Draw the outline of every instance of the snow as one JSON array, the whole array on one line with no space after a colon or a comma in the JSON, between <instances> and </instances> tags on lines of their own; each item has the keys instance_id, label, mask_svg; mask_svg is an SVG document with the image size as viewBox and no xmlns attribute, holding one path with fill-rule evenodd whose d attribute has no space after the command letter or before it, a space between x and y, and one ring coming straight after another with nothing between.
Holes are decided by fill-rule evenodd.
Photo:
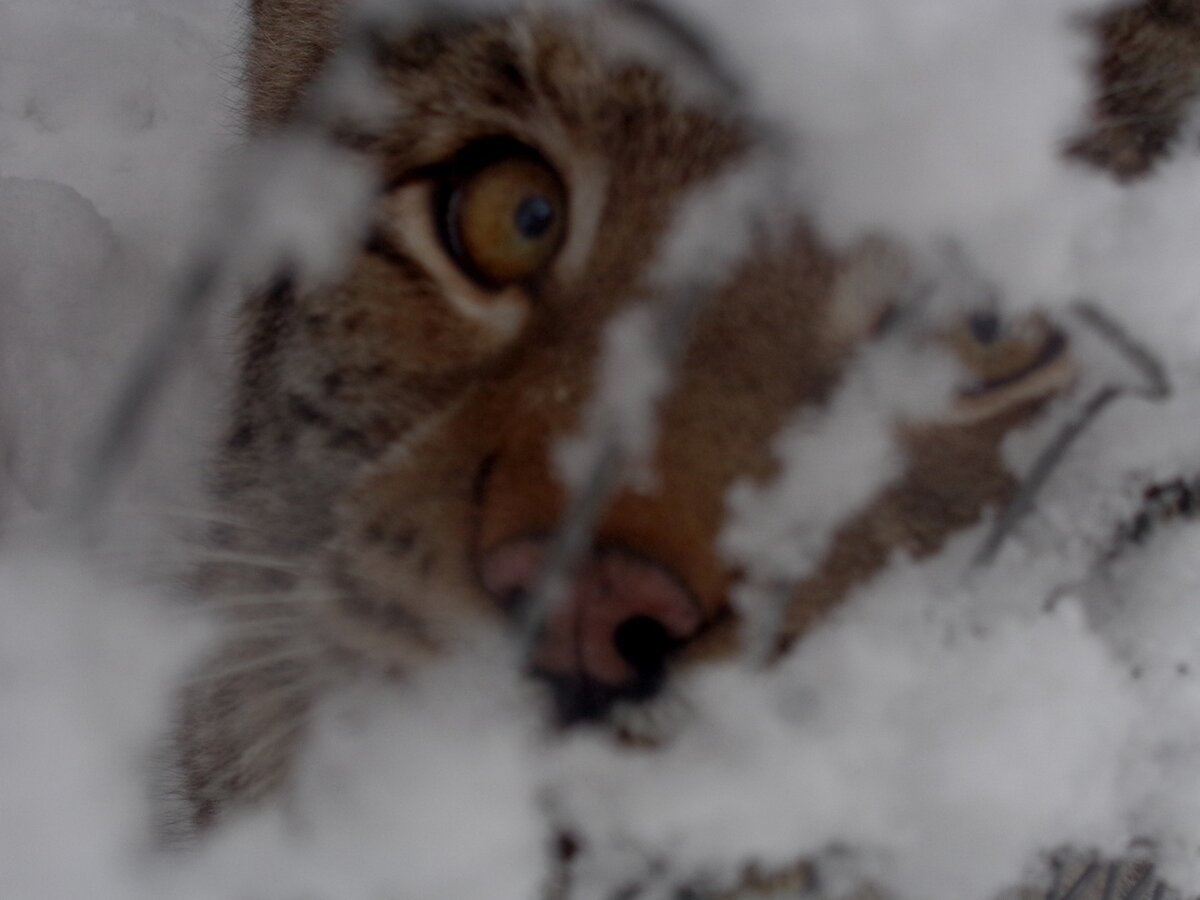
<instances>
[{"instance_id":1,"label":"snow","mask_svg":"<svg viewBox=\"0 0 1200 900\"><path fill-rule=\"evenodd\" d=\"M217 0L183 3L14 0L0 9L0 255L5 298L0 348L6 387L0 405L0 427L7 464L0 478L0 507L19 513L47 509L66 498L84 445L98 424L99 412L116 390L132 344L150 327L173 289L192 240L211 208L211 165L235 141L232 112L240 27L233 3ZM129 495L170 508L182 504L197 476L209 426L195 411L216 406L214 356L196 351L148 441L143 464L128 486Z\"/></svg>"},{"instance_id":2,"label":"snow","mask_svg":"<svg viewBox=\"0 0 1200 900\"><path fill-rule=\"evenodd\" d=\"M946 410L959 371L948 355L926 347L919 356L914 347L891 346L883 350L877 346L851 365L851 371L825 409L815 414L802 415L778 434L774 450L782 471L774 480L758 486L744 480L734 484L728 499L729 517L721 541L722 552L760 578L796 581L811 574L826 551L833 532L902 472L901 455L893 440L896 422L929 420Z\"/></svg>"},{"instance_id":3,"label":"snow","mask_svg":"<svg viewBox=\"0 0 1200 900\"><path fill-rule=\"evenodd\" d=\"M908 242L930 280L950 284L947 245L970 264L1006 313L1091 298L1164 358L1176 392L1167 404L1122 400L1092 427L1051 481L1036 510L986 571L969 568L986 523L921 565L902 559L805 638L784 663L765 672L743 664L712 668L680 686L676 739L653 752L619 748L585 731L560 741L546 736L504 650L427 672L403 690L363 683L326 701L289 800L243 814L202 846L168 852L154 845L148 770L167 724L170 690L203 643L204 629L184 603L142 585L136 553L173 510L204 516L197 486L219 409L229 308L238 284L290 262L308 278L334 278L357 228L367 182L324 144L300 133L235 154L242 11L230 0L9 0L0 12L0 723L0 896L25 898L534 897L554 827L570 829L582 844L573 897L604 897L639 875L657 884L729 885L747 860L785 867L803 855L927 900L985 899L1037 870L1042 854L1066 844L1116 855L1147 839L1177 886L1200 891L1200 681L1200 567L1195 526L1167 525L1152 543L1097 572L1118 521L1131 512L1145 483L1195 471L1200 413L1196 287L1200 282L1200 161L1184 153L1142 184L1123 189L1062 163L1053 151L1079 121L1086 47L1074 20L1093 0L756 1L754 12L717 0L681 0L676 9L709 32L761 118L782 127L792 153L783 181L774 158L687 211L655 277L711 283L741 244L705 221L741 226L787 201L804 207L828 236L848 243L881 231ZM802 576L836 527L896 471L886 420L939 411L952 373L943 359L884 349L862 360L823 416L795 421L778 439L779 481L736 488L723 548L766 584ZM46 518L72 496L81 460L138 342L155 325L188 268L216 240L239 250L200 344L182 361L120 500L143 521L123 537L124 556L70 546ZM633 459L646 455L667 374L653 354L650 316L642 309L616 322L594 426L568 454L571 483L584 482L592 443L618 433ZM1044 424L1012 438L1005 455L1023 472L1071 411L1069 399ZM1080 332L1081 353L1094 381L1130 375ZM934 305L970 303L959 286Z\"/></svg>"},{"instance_id":4,"label":"snow","mask_svg":"<svg viewBox=\"0 0 1200 900\"><path fill-rule=\"evenodd\" d=\"M545 835L537 798L536 772L529 764L530 735L508 716L515 708L510 665L504 671L478 662L467 671L429 672L400 697L392 687L367 685L330 701L318 714L312 743L287 810L267 809L234 822L199 853L185 854L178 869L159 873L158 888L191 889L197 896L348 897L495 897L499 900L522 900L535 895L541 876Z\"/></svg>"},{"instance_id":5,"label":"snow","mask_svg":"<svg viewBox=\"0 0 1200 900\"><path fill-rule=\"evenodd\" d=\"M746 626L747 640L767 653L784 619L791 586L812 575L828 550L833 534L903 473L903 453L896 444L894 428L899 421L930 421L947 409L960 370L947 353L903 340L875 347L851 363L850 371L824 409L800 415L777 435L773 450L781 468L778 476L762 485L742 479L734 483L727 496L727 519L718 543L723 556L746 571L744 582L735 589L735 599Z\"/></svg>"},{"instance_id":6,"label":"snow","mask_svg":"<svg viewBox=\"0 0 1200 900\"><path fill-rule=\"evenodd\" d=\"M1061 143L1085 109L1081 62L1088 52L1077 17L1102 5L1094 0L1023 0L1006 4L985 0L920 0L900 6L880 0L851 0L838 4L762 2L751 18L718 0L693 0L679 5L710 26L766 115L790 128L800 156L796 189L826 234L847 238L865 230L885 229L919 243L953 237L970 248L980 266L1028 290L1052 282L1056 260L1044 260L1046 235L1055 235L1058 215L1077 216L1086 208L1077 202L1060 211L1053 199L1077 182L1047 148ZM1052 241L1056 255L1064 241Z\"/></svg>"},{"instance_id":7,"label":"snow","mask_svg":"<svg viewBox=\"0 0 1200 900\"><path fill-rule=\"evenodd\" d=\"M91 338L104 330L112 311L104 308L106 287L120 263L121 249L112 225L98 213L94 205L71 187L55 182L9 177L0 179L0 257L6 293L0 331L0 364L6 389L0 401L0 418L5 422L5 453L20 492L33 504L42 504L70 483L76 460L56 449L64 439L62 423L94 418L91 397L81 402L76 385L87 379L100 351ZM77 289L84 283L95 288L91 297ZM64 334L64 318L80 326ZM49 359L45 359L45 348L62 348Z\"/></svg>"},{"instance_id":8,"label":"snow","mask_svg":"<svg viewBox=\"0 0 1200 900\"><path fill-rule=\"evenodd\" d=\"M837 836L866 857L862 866L906 897L990 897L1011 883L1038 851L1068 841L1120 850L1120 746L1138 708L1128 679L1089 630L1078 607L1063 605L1052 615L1011 622L984 635L971 634L942 609L954 596L933 591L924 574L916 569L899 573L842 610L781 668L764 674L735 669L707 673L694 687L698 721L665 753L647 754L636 762L582 740L570 751L574 754L567 808L605 850L628 843L661 855L682 874L706 873L717 880L747 858L782 866L795 859L797 846L818 857Z\"/></svg>"},{"instance_id":9,"label":"snow","mask_svg":"<svg viewBox=\"0 0 1200 900\"><path fill-rule=\"evenodd\" d=\"M1123 193L1104 217L1083 233L1080 290L1098 298L1117 315L1137 314L1142 337L1183 370L1193 373L1200 344L1195 290L1200 268L1194 249L1200 234L1200 216L1197 212L1199 161L1184 155L1152 178ZM1140 316L1141 309L1152 310L1151 315Z\"/></svg>"},{"instance_id":10,"label":"snow","mask_svg":"<svg viewBox=\"0 0 1200 900\"><path fill-rule=\"evenodd\" d=\"M370 684L331 699L315 720L314 739L289 810L269 808L236 821L202 851L157 849L150 828L155 812L147 774L169 714L170 688L194 661L208 633L193 608L169 604L99 575L94 561L87 565L52 547L27 544L0 566L0 712L6 727L0 732L0 894L32 900L52 900L81 895L116 900L161 897L186 898L444 896L524 900L536 893L545 836L537 803L537 770L529 765L530 727L519 727L521 705L508 656L480 657L472 670L432 671L403 694Z\"/></svg>"},{"instance_id":11,"label":"snow","mask_svg":"<svg viewBox=\"0 0 1200 900\"><path fill-rule=\"evenodd\" d=\"M4 591L0 600L0 714L5 724L0 742L0 802L6 812L0 831L0 891L6 896L48 900L80 894L108 898L137 896L126 891L138 858L150 844L145 826L149 813L146 767L154 736L167 710L167 690L201 637L197 624L123 590L101 587L96 570L34 545L8 550L0 571Z\"/></svg>"},{"instance_id":12,"label":"snow","mask_svg":"<svg viewBox=\"0 0 1200 900\"><path fill-rule=\"evenodd\" d=\"M584 488L590 475L601 463L601 455L610 447L619 452L631 469L638 470L639 481L654 477L650 464L656 440L656 411L671 382L670 372L657 344L658 322L653 312L643 306L635 306L613 318L606 328L598 379L599 388L590 402L582 433L559 442L555 449L556 462L563 484L576 493Z\"/></svg>"}]
</instances>

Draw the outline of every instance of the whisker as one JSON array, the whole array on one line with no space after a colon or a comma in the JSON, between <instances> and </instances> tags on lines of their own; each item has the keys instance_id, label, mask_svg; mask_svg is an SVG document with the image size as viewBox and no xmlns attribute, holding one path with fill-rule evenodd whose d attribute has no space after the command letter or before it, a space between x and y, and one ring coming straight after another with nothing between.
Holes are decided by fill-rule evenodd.
<instances>
[{"instance_id":1,"label":"whisker","mask_svg":"<svg viewBox=\"0 0 1200 900\"><path fill-rule=\"evenodd\" d=\"M259 656L226 666L203 670L185 679L184 685L193 686L208 684L261 670L269 669L282 663L291 663L304 664L304 654L316 655L309 649L298 654L296 648L290 647L279 652ZM292 682L288 682L288 687L292 687Z\"/></svg>"},{"instance_id":2,"label":"whisker","mask_svg":"<svg viewBox=\"0 0 1200 900\"><path fill-rule=\"evenodd\" d=\"M227 592L223 591L205 596L199 599L197 606L204 610L216 613L244 611L275 615L281 617L298 617L309 615L314 606L327 596L323 593L299 590L257 591L234 591Z\"/></svg>"},{"instance_id":3,"label":"whisker","mask_svg":"<svg viewBox=\"0 0 1200 900\"><path fill-rule=\"evenodd\" d=\"M1147 125L1176 122L1181 118L1178 112L1173 111L1154 114L1124 115L1099 115L1090 124L1090 131L1112 131L1134 125Z\"/></svg>"},{"instance_id":4,"label":"whisker","mask_svg":"<svg viewBox=\"0 0 1200 900\"><path fill-rule=\"evenodd\" d=\"M289 717L280 725L266 732L238 752L235 768L240 771L252 770L256 761L270 752L278 745L287 743L308 724L308 714L303 714Z\"/></svg>"},{"instance_id":5,"label":"whisker","mask_svg":"<svg viewBox=\"0 0 1200 900\"><path fill-rule=\"evenodd\" d=\"M242 602L234 600L209 604L205 598L196 606L206 618L224 628L234 628L243 624L278 621L296 623L308 617L312 610L312 605L296 604L279 599L273 600L260 599Z\"/></svg>"},{"instance_id":6,"label":"whisker","mask_svg":"<svg viewBox=\"0 0 1200 900\"><path fill-rule=\"evenodd\" d=\"M1104 90L1095 95L1096 100L1108 99L1139 90L1151 89L1166 85L1173 84L1178 81L1178 70L1169 72L1162 72L1149 77L1131 78L1111 83L1105 86Z\"/></svg>"},{"instance_id":7,"label":"whisker","mask_svg":"<svg viewBox=\"0 0 1200 900\"><path fill-rule=\"evenodd\" d=\"M192 562L197 565L210 564L224 564L249 567L263 571L290 575L307 573L311 570L309 565L300 561L263 554L244 552L216 550L206 550L195 555Z\"/></svg>"},{"instance_id":8,"label":"whisker","mask_svg":"<svg viewBox=\"0 0 1200 900\"><path fill-rule=\"evenodd\" d=\"M313 687L328 679L328 668L323 666L324 656L318 642L301 638L294 640L266 642L258 653L245 654L225 653L227 660L212 659L197 671L184 679L184 684L200 688L231 678L257 672L265 678L265 683L250 691L238 705L239 710L253 710L257 704L269 702L271 697L279 692Z\"/></svg>"},{"instance_id":9,"label":"whisker","mask_svg":"<svg viewBox=\"0 0 1200 900\"><path fill-rule=\"evenodd\" d=\"M161 505L146 508L150 514L184 521L231 526L249 531L262 532L266 529L246 518L239 516L224 508L216 508L210 509L176 505L166 506Z\"/></svg>"},{"instance_id":10,"label":"whisker","mask_svg":"<svg viewBox=\"0 0 1200 900\"><path fill-rule=\"evenodd\" d=\"M277 639L295 637L303 633L308 623L296 617L286 618L280 617L266 620L256 619L252 621L231 623L226 626L226 633L233 639Z\"/></svg>"},{"instance_id":11,"label":"whisker","mask_svg":"<svg viewBox=\"0 0 1200 900\"><path fill-rule=\"evenodd\" d=\"M265 636L271 634L290 635L302 633L313 628L314 620L309 616L284 612L277 613L254 614L254 611L226 610L217 620L216 625L226 640L250 639L258 635Z\"/></svg>"}]
</instances>

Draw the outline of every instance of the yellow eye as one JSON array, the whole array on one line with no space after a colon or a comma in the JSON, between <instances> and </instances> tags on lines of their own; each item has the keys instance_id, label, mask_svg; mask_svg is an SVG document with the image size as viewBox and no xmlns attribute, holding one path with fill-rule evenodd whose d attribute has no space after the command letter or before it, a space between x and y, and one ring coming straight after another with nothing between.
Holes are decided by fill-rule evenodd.
<instances>
[{"instance_id":1,"label":"yellow eye","mask_svg":"<svg viewBox=\"0 0 1200 900\"><path fill-rule=\"evenodd\" d=\"M1075 379L1075 363L1068 349L1066 337L1042 316L1032 315L1007 326L995 313L981 312L967 317L946 333L944 338L963 363L969 374L969 382L960 389L954 416L960 421L977 421L1043 401L1068 389Z\"/></svg>"},{"instance_id":2,"label":"yellow eye","mask_svg":"<svg viewBox=\"0 0 1200 900\"><path fill-rule=\"evenodd\" d=\"M986 311L969 315L950 335L952 345L972 375L974 383L967 392L976 394L1000 389L1034 373L1059 357L1065 348L1065 337L1042 316L1032 315L1008 327L994 312Z\"/></svg>"},{"instance_id":3,"label":"yellow eye","mask_svg":"<svg viewBox=\"0 0 1200 900\"><path fill-rule=\"evenodd\" d=\"M442 238L453 258L466 274L488 288L499 288L529 280L545 269L561 247L566 231L567 206L566 191L561 179L551 167L530 151L516 152L473 169L444 185L438 193L437 212Z\"/></svg>"}]
</instances>

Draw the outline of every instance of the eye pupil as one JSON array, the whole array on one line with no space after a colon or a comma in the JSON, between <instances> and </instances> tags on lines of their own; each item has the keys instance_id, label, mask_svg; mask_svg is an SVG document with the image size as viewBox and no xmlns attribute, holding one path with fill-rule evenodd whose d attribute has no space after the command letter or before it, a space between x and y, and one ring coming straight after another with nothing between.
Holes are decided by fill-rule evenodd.
<instances>
[{"instance_id":1,"label":"eye pupil","mask_svg":"<svg viewBox=\"0 0 1200 900\"><path fill-rule=\"evenodd\" d=\"M551 165L531 149L507 143L484 142L449 162L442 184L435 185L433 211L444 247L466 276L490 291L530 282L551 265L562 245L568 218L567 187Z\"/></svg>"},{"instance_id":2,"label":"eye pupil","mask_svg":"<svg viewBox=\"0 0 1200 900\"><path fill-rule=\"evenodd\" d=\"M549 199L539 194L525 198L515 211L514 222L519 233L526 239L535 240L542 238L549 232L555 223L555 210Z\"/></svg>"},{"instance_id":3,"label":"eye pupil","mask_svg":"<svg viewBox=\"0 0 1200 900\"><path fill-rule=\"evenodd\" d=\"M969 316L968 323L972 335L980 344L989 345L999 340L1003 331L1002 324L1000 318L995 312L989 311L974 312Z\"/></svg>"}]
</instances>

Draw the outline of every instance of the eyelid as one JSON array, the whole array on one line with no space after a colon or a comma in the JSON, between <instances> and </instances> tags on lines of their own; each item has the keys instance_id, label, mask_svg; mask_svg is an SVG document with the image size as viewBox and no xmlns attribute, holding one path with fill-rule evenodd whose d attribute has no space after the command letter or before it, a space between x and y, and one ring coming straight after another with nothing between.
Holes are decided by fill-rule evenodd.
<instances>
[{"instance_id":1,"label":"eyelid","mask_svg":"<svg viewBox=\"0 0 1200 900\"><path fill-rule=\"evenodd\" d=\"M439 287L439 296L465 319L485 327L501 340L513 339L524 325L529 315L530 300L527 292L516 285L495 291L482 288L463 273L445 249L437 232L432 213L434 184L424 178L409 182L384 196L379 206L379 217L374 240L384 242L422 268Z\"/></svg>"},{"instance_id":2,"label":"eyelid","mask_svg":"<svg viewBox=\"0 0 1200 900\"><path fill-rule=\"evenodd\" d=\"M1025 404L1046 400L1069 389L1077 377L1077 366L1065 335L1045 320L1040 318L1034 323L1045 332L1028 363L991 380L984 380L961 391L955 402L948 420L959 425L988 419ZM1002 336L994 343L999 351L1006 339Z\"/></svg>"},{"instance_id":3,"label":"eyelid","mask_svg":"<svg viewBox=\"0 0 1200 900\"><path fill-rule=\"evenodd\" d=\"M1066 351L1067 343L1066 337L1056 329L1052 329L1044 336L1031 359L1024 365L1014 370L981 382L973 388L969 388L965 393L969 395L981 395L988 392L1002 389L1011 384L1015 383L1051 363L1061 354Z\"/></svg>"},{"instance_id":4,"label":"eyelid","mask_svg":"<svg viewBox=\"0 0 1200 900\"><path fill-rule=\"evenodd\" d=\"M532 144L508 135L485 135L464 142L437 160L413 165L386 179L380 189L380 193L386 195L422 181L445 183L463 179L493 162L515 156L524 156L536 159L553 170L558 171L547 155Z\"/></svg>"}]
</instances>

